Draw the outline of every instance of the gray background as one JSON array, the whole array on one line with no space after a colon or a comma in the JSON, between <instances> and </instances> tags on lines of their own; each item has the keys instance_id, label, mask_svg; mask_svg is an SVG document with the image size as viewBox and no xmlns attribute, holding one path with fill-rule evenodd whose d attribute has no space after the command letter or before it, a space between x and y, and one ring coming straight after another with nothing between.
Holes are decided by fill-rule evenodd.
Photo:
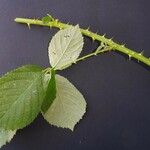
<instances>
[{"instance_id":1,"label":"gray background","mask_svg":"<svg viewBox=\"0 0 150 150\"><path fill-rule=\"evenodd\" d=\"M22 130L18 131L13 141L2 149L4 150L48 150L52 149L59 150L150 150L150 105L150 69L140 63L140 65L134 61L128 61L127 58L120 54L112 52L103 55L91 58L72 67L61 72L60 73L69 79L84 95L88 104L88 110L82 121L76 127L73 133L69 130L54 127L49 125L40 115L31 125ZM35 64L47 67L49 64L47 53L48 42L57 30L33 26L29 29L24 25L17 24L12 20L16 17L35 17L40 18L49 12L62 21L75 24L79 23L81 27L86 27L90 26L92 31L102 34L106 33L108 37L114 37L114 40L127 44L127 46L139 52L145 49L145 55L150 56L150 0L61 0L4 0L0 0L0 73L1 75L10 70L25 64ZM86 43L82 55L94 50L96 45L86 38L85 41Z\"/></svg>"}]
</instances>

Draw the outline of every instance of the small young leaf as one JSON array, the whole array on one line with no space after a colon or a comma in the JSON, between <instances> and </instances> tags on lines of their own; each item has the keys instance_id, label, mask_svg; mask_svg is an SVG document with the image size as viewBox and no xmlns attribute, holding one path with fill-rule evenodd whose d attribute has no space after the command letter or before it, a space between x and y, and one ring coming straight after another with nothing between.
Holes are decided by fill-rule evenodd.
<instances>
[{"instance_id":1,"label":"small young leaf","mask_svg":"<svg viewBox=\"0 0 150 150\"><path fill-rule=\"evenodd\" d=\"M42 68L35 66L31 65L27 65L19 68L15 70L8 73L2 77L0 79L0 126L1 128L13 130L22 128L31 123L35 118L38 114L41 109L41 107L45 94L43 86L43 77Z\"/></svg>"},{"instance_id":2,"label":"small young leaf","mask_svg":"<svg viewBox=\"0 0 150 150\"><path fill-rule=\"evenodd\" d=\"M14 135L15 135L16 131L7 130L1 129L0 130L0 148L8 142L10 142Z\"/></svg>"},{"instance_id":3,"label":"small young leaf","mask_svg":"<svg viewBox=\"0 0 150 150\"><path fill-rule=\"evenodd\" d=\"M46 95L43 102L42 107L42 112L44 112L45 113L48 109L52 103L53 101L56 97L56 89L55 74L55 70L51 69L51 77L52 78L48 79L48 84L46 90Z\"/></svg>"},{"instance_id":4,"label":"small young leaf","mask_svg":"<svg viewBox=\"0 0 150 150\"><path fill-rule=\"evenodd\" d=\"M58 127L67 128L73 130L76 123L81 119L84 114L86 110L86 103L84 98L80 92L65 78L61 76L57 75L56 76L56 87L57 89L56 98L48 110L45 114L43 114L44 117L49 123Z\"/></svg>"},{"instance_id":5,"label":"small young leaf","mask_svg":"<svg viewBox=\"0 0 150 150\"><path fill-rule=\"evenodd\" d=\"M49 57L51 66L56 69L59 70L63 69L69 66L71 62L72 63L75 62L82 50L83 46L83 38L80 30L78 25L74 27L70 27L66 29L58 31L52 39L49 45L49 49L48 47L49 53Z\"/></svg>"},{"instance_id":6,"label":"small young leaf","mask_svg":"<svg viewBox=\"0 0 150 150\"><path fill-rule=\"evenodd\" d=\"M51 15L47 14L49 15L43 17L42 20L42 21L44 24L48 24L49 22L54 20L54 19Z\"/></svg>"}]
</instances>

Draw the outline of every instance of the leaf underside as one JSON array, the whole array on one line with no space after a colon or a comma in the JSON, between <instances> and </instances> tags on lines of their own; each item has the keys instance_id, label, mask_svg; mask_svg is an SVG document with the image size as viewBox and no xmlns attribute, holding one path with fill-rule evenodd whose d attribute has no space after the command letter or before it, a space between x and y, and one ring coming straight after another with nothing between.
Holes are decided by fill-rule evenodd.
<instances>
[{"instance_id":1,"label":"leaf underside","mask_svg":"<svg viewBox=\"0 0 150 150\"><path fill-rule=\"evenodd\" d=\"M55 34L55 35L52 39L49 45L48 52L49 50L49 57L51 66L57 70L61 70L69 66L74 62L76 61L76 60L79 56L82 50L83 46L83 38L80 30L78 25L74 27L70 27L63 30L61 30Z\"/></svg>"},{"instance_id":2,"label":"leaf underside","mask_svg":"<svg viewBox=\"0 0 150 150\"><path fill-rule=\"evenodd\" d=\"M76 123L81 119L84 114L86 110L86 103L84 98L80 92L65 78L59 75L56 75L56 87L57 89L56 98L48 110L44 115L43 113L44 118L52 125L54 125L58 127L67 128L73 130Z\"/></svg>"},{"instance_id":3,"label":"leaf underside","mask_svg":"<svg viewBox=\"0 0 150 150\"><path fill-rule=\"evenodd\" d=\"M13 130L22 128L31 123L35 118L38 114L41 108L42 103L45 95L44 93L43 82L43 77L42 68L32 65L28 65L19 68L15 70L8 73L1 78L0 79L0 126L1 128Z\"/></svg>"}]
</instances>

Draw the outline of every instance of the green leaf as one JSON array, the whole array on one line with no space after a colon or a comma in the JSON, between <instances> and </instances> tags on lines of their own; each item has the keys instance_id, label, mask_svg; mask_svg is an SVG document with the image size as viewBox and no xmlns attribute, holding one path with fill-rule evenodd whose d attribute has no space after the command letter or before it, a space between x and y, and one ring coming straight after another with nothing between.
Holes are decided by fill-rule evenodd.
<instances>
[{"instance_id":1,"label":"green leaf","mask_svg":"<svg viewBox=\"0 0 150 150\"><path fill-rule=\"evenodd\" d=\"M14 135L15 135L16 131L7 130L1 129L0 130L0 148L8 142L10 142Z\"/></svg>"},{"instance_id":2,"label":"green leaf","mask_svg":"<svg viewBox=\"0 0 150 150\"><path fill-rule=\"evenodd\" d=\"M55 74L55 70L51 69L51 77L48 81L48 85L46 89L46 95L43 102L42 107L42 112L44 112L45 113L48 109L56 97L56 87Z\"/></svg>"},{"instance_id":3,"label":"green leaf","mask_svg":"<svg viewBox=\"0 0 150 150\"><path fill-rule=\"evenodd\" d=\"M67 128L73 130L75 125L82 117L86 111L86 103L84 98L80 92L65 78L61 76L57 75L56 76L56 85L57 89L56 98L48 110L44 115L43 113L44 118L52 125L54 125L58 127Z\"/></svg>"},{"instance_id":4,"label":"green leaf","mask_svg":"<svg viewBox=\"0 0 150 150\"><path fill-rule=\"evenodd\" d=\"M69 66L76 61L76 60L79 56L82 50L83 46L83 38L80 30L78 25L74 27L73 26L63 30L58 31L52 39L49 45L48 51L49 49L49 55L50 63L52 67L58 70L61 70Z\"/></svg>"},{"instance_id":5,"label":"green leaf","mask_svg":"<svg viewBox=\"0 0 150 150\"><path fill-rule=\"evenodd\" d=\"M42 22L45 24L47 24L55 19L50 15L48 13L46 17L45 15L42 19Z\"/></svg>"},{"instance_id":6,"label":"green leaf","mask_svg":"<svg viewBox=\"0 0 150 150\"><path fill-rule=\"evenodd\" d=\"M15 70L8 73L2 77L0 79L0 126L1 128L13 130L22 128L31 123L35 118L38 114L41 109L41 107L45 94L43 86L43 77L42 68L35 66L31 65L27 65L19 68Z\"/></svg>"}]
</instances>

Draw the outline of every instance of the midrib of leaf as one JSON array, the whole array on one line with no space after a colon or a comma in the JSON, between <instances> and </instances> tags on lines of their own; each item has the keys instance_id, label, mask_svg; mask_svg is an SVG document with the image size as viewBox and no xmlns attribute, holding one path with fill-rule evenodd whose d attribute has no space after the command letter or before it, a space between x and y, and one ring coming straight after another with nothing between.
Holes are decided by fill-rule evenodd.
<instances>
[{"instance_id":1,"label":"midrib of leaf","mask_svg":"<svg viewBox=\"0 0 150 150\"><path fill-rule=\"evenodd\" d=\"M73 37L76 32L77 28L74 33L73 32L72 36L69 41L66 47L64 52L63 52L61 56L58 60L53 68L55 68L59 63L66 52L68 47L69 47L71 41Z\"/></svg>"},{"instance_id":2,"label":"midrib of leaf","mask_svg":"<svg viewBox=\"0 0 150 150\"><path fill-rule=\"evenodd\" d=\"M33 86L34 83L35 85L35 81L38 81L36 80L40 78L38 76L29 86L16 100L6 112L2 115L0 119L2 119L8 112L9 114L9 112L14 105L16 105L17 102L18 104L18 100L20 100L23 95L25 95L29 89ZM20 101L20 102L21 102L22 101Z\"/></svg>"}]
</instances>

